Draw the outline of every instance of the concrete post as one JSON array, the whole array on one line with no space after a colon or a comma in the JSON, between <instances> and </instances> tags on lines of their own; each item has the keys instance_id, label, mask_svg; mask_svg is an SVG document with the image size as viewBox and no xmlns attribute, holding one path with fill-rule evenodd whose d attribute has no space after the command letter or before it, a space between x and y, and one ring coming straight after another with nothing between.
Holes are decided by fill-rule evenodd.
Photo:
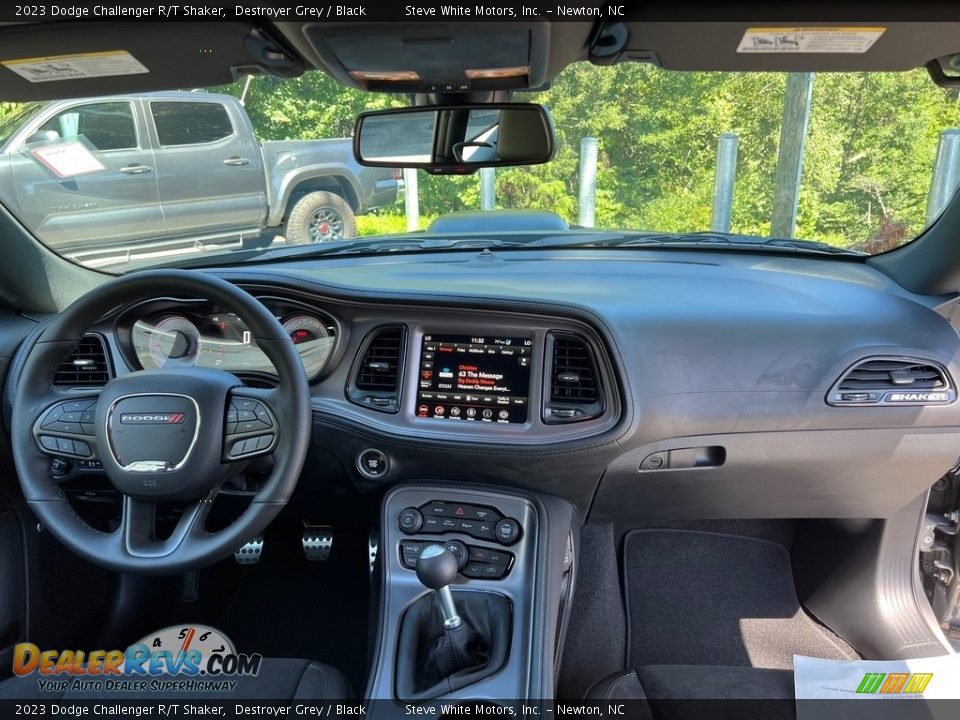
<instances>
[{"instance_id":1,"label":"concrete post","mask_svg":"<svg viewBox=\"0 0 960 720\"><path fill-rule=\"evenodd\" d=\"M738 136L733 133L722 133L718 139L711 225L710 230L718 232L729 233L731 226L731 219L736 173L736 168L738 149Z\"/></svg>"},{"instance_id":2,"label":"concrete post","mask_svg":"<svg viewBox=\"0 0 960 720\"><path fill-rule=\"evenodd\" d=\"M585 227L595 227L596 191L596 183L598 152L598 142L596 137L585 137L581 139L580 152L579 181L579 208L578 225Z\"/></svg>"}]
</instances>

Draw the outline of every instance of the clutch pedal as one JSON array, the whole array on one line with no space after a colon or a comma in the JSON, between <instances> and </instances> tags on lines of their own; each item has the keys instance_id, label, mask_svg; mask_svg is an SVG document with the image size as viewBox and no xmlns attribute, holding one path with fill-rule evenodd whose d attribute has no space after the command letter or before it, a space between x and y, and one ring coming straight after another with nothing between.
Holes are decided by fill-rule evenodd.
<instances>
[{"instance_id":1,"label":"clutch pedal","mask_svg":"<svg viewBox=\"0 0 960 720\"><path fill-rule=\"evenodd\" d=\"M264 543L263 537L258 537L242 545L234 554L235 562L242 565L248 565L257 564L260 560L263 549Z\"/></svg>"},{"instance_id":2,"label":"clutch pedal","mask_svg":"<svg viewBox=\"0 0 960 720\"><path fill-rule=\"evenodd\" d=\"M305 558L309 561L314 562L325 561L329 558L333 543L334 537L333 527L328 525L305 525L302 536L302 547Z\"/></svg>"}]
</instances>

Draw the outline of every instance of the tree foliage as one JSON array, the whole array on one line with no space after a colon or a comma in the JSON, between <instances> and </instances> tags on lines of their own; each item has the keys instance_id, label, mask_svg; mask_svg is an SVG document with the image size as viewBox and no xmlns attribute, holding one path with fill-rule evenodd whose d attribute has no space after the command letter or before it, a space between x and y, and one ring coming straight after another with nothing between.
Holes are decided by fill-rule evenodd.
<instances>
[{"instance_id":1,"label":"tree foliage","mask_svg":"<svg viewBox=\"0 0 960 720\"><path fill-rule=\"evenodd\" d=\"M597 178L596 220L597 226L669 231L703 230L710 226L717 139L724 131L738 134L739 150L732 216L734 232L768 235L786 76L781 73L689 73L664 71L642 63L600 68L580 62L567 68L547 90L515 98L545 104L555 121L558 145L555 159L546 165L497 170L497 206L551 209L573 224L577 219L579 146L583 136L597 136L600 150ZM850 247L882 249L919 233L924 228L928 193L941 130L960 126L958 92L938 89L920 69L904 73L854 73L818 74L815 78L799 199L796 235ZM374 95L346 89L322 72L312 72L289 82L262 75L251 80L245 105L262 140L350 136L358 111L408 105L406 96ZM421 212L426 216L479 207L479 178L419 175ZM218 90L240 96L245 84L240 81ZM0 118L16 106L12 103L0 103ZM402 213L399 205L385 212Z\"/></svg>"}]
</instances>

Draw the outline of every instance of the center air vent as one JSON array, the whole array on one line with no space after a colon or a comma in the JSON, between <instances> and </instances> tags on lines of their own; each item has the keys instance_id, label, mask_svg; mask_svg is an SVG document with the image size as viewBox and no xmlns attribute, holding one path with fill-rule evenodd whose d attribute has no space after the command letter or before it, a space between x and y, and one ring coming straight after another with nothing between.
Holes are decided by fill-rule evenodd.
<instances>
[{"instance_id":1,"label":"center air vent","mask_svg":"<svg viewBox=\"0 0 960 720\"><path fill-rule=\"evenodd\" d=\"M924 359L904 357L874 357L859 362L845 372L828 394L827 403L834 405L923 405L951 403L955 400L956 394L949 375L941 365Z\"/></svg>"},{"instance_id":2,"label":"center air vent","mask_svg":"<svg viewBox=\"0 0 960 720\"><path fill-rule=\"evenodd\" d=\"M558 423L579 421L597 417L603 413L604 408L601 382L594 351L583 337L572 333L550 332L547 337L548 376L549 392L544 407L543 420L548 423Z\"/></svg>"},{"instance_id":3,"label":"center air vent","mask_svg":"<svg viewBox=\"0 0 960 720\"><path fill-rule=\"evenodd\" d=\"M364 340L351 376L352 380L348 389L348 397L352 402L385 412L396 412L399 408L400 387L405 347L405 327L397 325L381 327L371 332Z\"/></svg>"},{"instance_id":4,"label":"center air vent","mask_svg":"<svg viewBox=\"0 0 960 720\"><path fill-rule=\"evenodd\" d=\"M77 388L101 387L111 380L111 375L105 347L103 340L99 335L90 334L82 337L66 360L59 367L53 376L53 385L58 387Z\"/></svg>"}]
</instances>

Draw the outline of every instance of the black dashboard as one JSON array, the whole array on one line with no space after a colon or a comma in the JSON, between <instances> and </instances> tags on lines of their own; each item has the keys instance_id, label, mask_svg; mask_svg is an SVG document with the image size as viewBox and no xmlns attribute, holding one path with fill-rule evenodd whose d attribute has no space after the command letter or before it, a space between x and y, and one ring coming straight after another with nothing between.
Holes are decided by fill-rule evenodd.
<instances>
[{"instance_id":1,"label":"black dashboard","mask_svg":"<svg viewBox=\"0 0 960 720\"><path fill-rule=\"evenodd\" d=\"M308 369L314 417L312 465L321 481L371 489L402 481L435 478L526 487L560 495L597 520L733 517L886 517L928 487L956 462L960 423L954 379L960 377L960 337L950 321L954 300L915 297L861 261L719 252L577 250L431 254L293 261L208 271L234 282L261 299L287 327ZM158 365L203 364L229 369L250 384L270 385L272 372L240 318L227 316L201 298L159 298L147 304L121 309L90 330L105 341L113 373ZM902 393L894 404L831 404L826 397L863 362L892 362L937 371L948 392Z\"/></svg>"}]
</instances>

